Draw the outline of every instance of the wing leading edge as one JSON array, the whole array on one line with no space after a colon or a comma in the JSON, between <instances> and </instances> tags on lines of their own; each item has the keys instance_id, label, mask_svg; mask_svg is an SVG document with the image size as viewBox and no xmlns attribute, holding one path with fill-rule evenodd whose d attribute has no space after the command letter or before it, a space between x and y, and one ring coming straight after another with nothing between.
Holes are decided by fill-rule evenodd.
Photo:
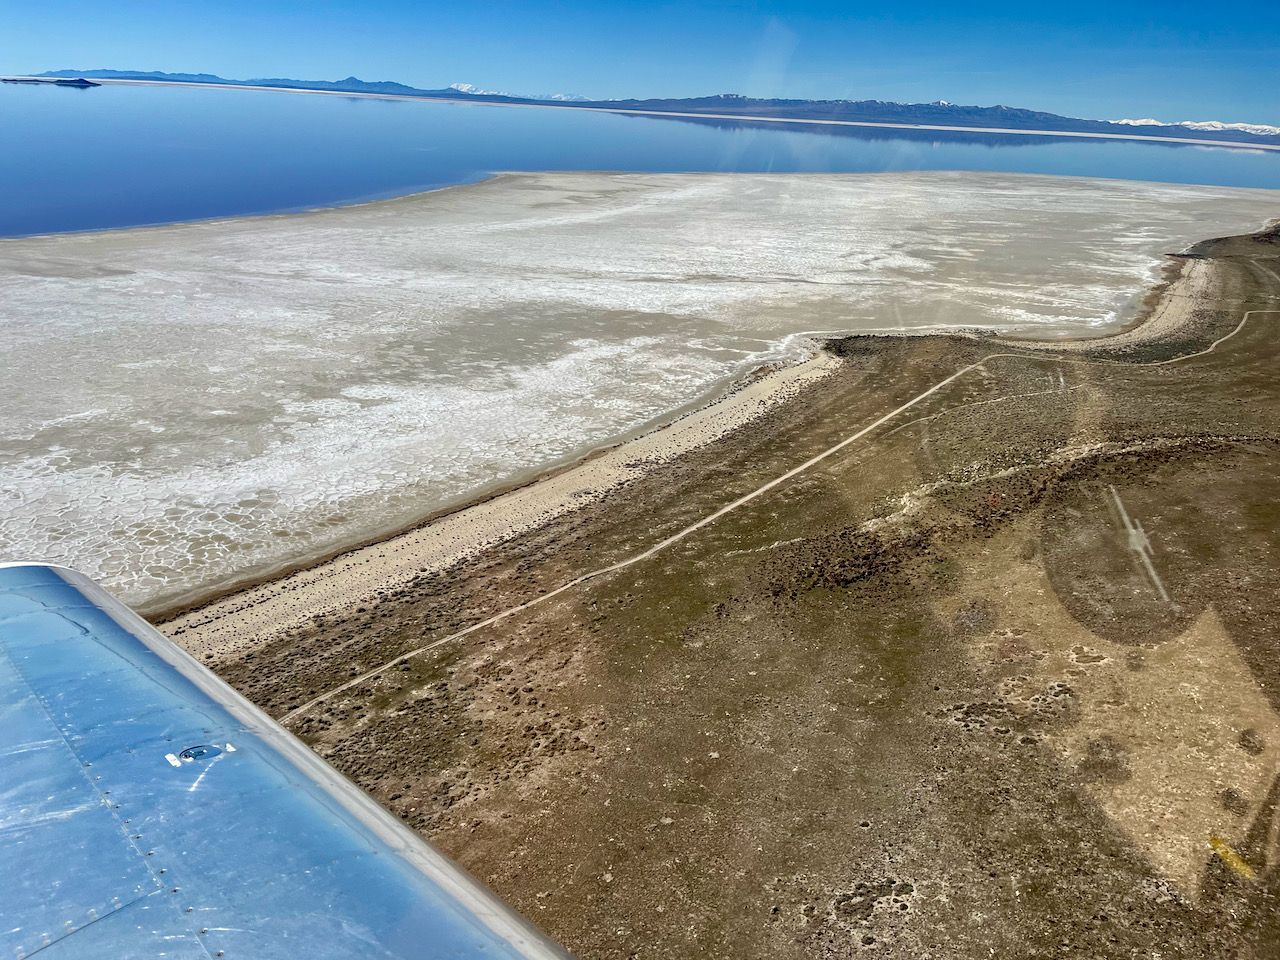
<instances>
[{"instance_id":1,"label":"wing leading edge","mask_svg":"<svg viewBox=\"0 0 1280 960\"><path fill-rule=\"evenodd\" d=\"M0 949L7 958L132 958L471 958L565 960L563 952L230 687L88 579L69 570L44 565L0 564Z\"/></svg>"}]
</instances>

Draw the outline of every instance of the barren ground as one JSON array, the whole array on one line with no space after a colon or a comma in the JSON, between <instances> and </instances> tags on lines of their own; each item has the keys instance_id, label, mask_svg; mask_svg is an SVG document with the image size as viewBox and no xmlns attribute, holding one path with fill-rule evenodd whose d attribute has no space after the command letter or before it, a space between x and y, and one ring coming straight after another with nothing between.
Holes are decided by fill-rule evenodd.
<instances>
[{"instance_id":1,"label":"barren ground","mask_svg":"<svg viewBox=\"0 0 1280 960\"><path fill-rule=\"evenodd\" d=\"M655 556L401 664L314 707L291 724L315 749L581 957L1280 957L1277 809L1280 798L1280 665L1274 632L1280 598L1280 384L1275 376L1280 312L1257 313L1210 353L1165 365L1235 331L1246 311L1280 311L1280 243L1274 235L1205 242L1194 251L1200 281L1183 323L1087 350L1014 347L853 445ZM831 341L841 369L749 426L629 483L619 492L455 566L212 663L223 676L276 716L394 657L654 543L829 446L967 364L1004 347L966 337L862 337ZM1187 295L1177 278L1163 296Z\"/></svg>"}]
</instances>

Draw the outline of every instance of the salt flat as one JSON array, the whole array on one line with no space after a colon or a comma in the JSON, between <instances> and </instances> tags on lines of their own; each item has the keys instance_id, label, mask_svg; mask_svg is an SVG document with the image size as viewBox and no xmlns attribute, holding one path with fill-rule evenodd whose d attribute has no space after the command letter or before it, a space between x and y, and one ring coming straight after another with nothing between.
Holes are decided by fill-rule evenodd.
<instances>
[{"instance_id":1,"label":"salt flat","mask_svg":"<svg viewBox=\"0 0 1280 960\"><path fill-rule=\"evenodd\" d=\"M808 333L976 325L1066 335L1118 326L1155 275L1160 255L1198 239L1255 229L1267 216L1266 192L1001 175L928 173L876 176L555 174L503 176L479 185L357 207L284 216L0 242L0 324L8 347L0 361L0 549L5 557L66 563L103 580L127 600L152 607L359 541L637 430L765 362L800 356Z\"/></svg>"}]
</instances>

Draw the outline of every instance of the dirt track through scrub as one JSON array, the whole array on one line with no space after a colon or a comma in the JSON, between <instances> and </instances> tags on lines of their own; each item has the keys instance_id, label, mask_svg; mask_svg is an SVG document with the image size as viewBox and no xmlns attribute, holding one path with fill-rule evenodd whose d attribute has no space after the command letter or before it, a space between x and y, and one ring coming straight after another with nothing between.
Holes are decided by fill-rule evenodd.
<instances>
[{"instance_id":1,"label":"dirt track through scrub","mask_svg":"<svg viewBox=\"0 0 1280 960\"><path fill-rule=\"evenodd\" d=\"M506 609L459 631L398 656L312 699L282 716L280 722L287 724L334 696L359 685L410 659L471 634L540 604L591 580L619 571L649 558L713 522L787 482L916 406L957 380L997 359L1010 358L1079 365L1114 364L1164 366L1207 355L1240 332L1252 316L1280 311L1254 310L1246 312L1233 330L1201 350L1186 355L1143 364L1109 359L1082 359L1009 352L992 353L962 368L861 429L783 474L673 534L644 551L610 565L587 572L533 599ZM998 397L989 402L998 402L1007 398Z\"/></svg>"}]
</instances>

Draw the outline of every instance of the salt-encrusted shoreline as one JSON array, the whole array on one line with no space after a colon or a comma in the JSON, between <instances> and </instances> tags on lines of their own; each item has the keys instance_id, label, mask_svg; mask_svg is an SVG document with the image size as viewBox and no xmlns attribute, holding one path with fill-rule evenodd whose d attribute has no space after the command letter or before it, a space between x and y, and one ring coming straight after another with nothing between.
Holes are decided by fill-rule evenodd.
<instances>
[{"instance_id":1,"label":"salt-encrusted shoreline","mask_svg":"<svg viewBox=\"0 0 1280 960\"><path fill-rule=\"evenodd\" d=\"M361 546L324 561L232 592L164 621L161 629L199 656L224 657L319 614L372 600L376 594L452 565L605 496L656 467L745 426L772 407L790 399L834 370L841 361L822 351L799 364L785 366L731 388L715 401L644 434L533 481L441 516L402 533Z\"/></svg>"}]
</instances>

